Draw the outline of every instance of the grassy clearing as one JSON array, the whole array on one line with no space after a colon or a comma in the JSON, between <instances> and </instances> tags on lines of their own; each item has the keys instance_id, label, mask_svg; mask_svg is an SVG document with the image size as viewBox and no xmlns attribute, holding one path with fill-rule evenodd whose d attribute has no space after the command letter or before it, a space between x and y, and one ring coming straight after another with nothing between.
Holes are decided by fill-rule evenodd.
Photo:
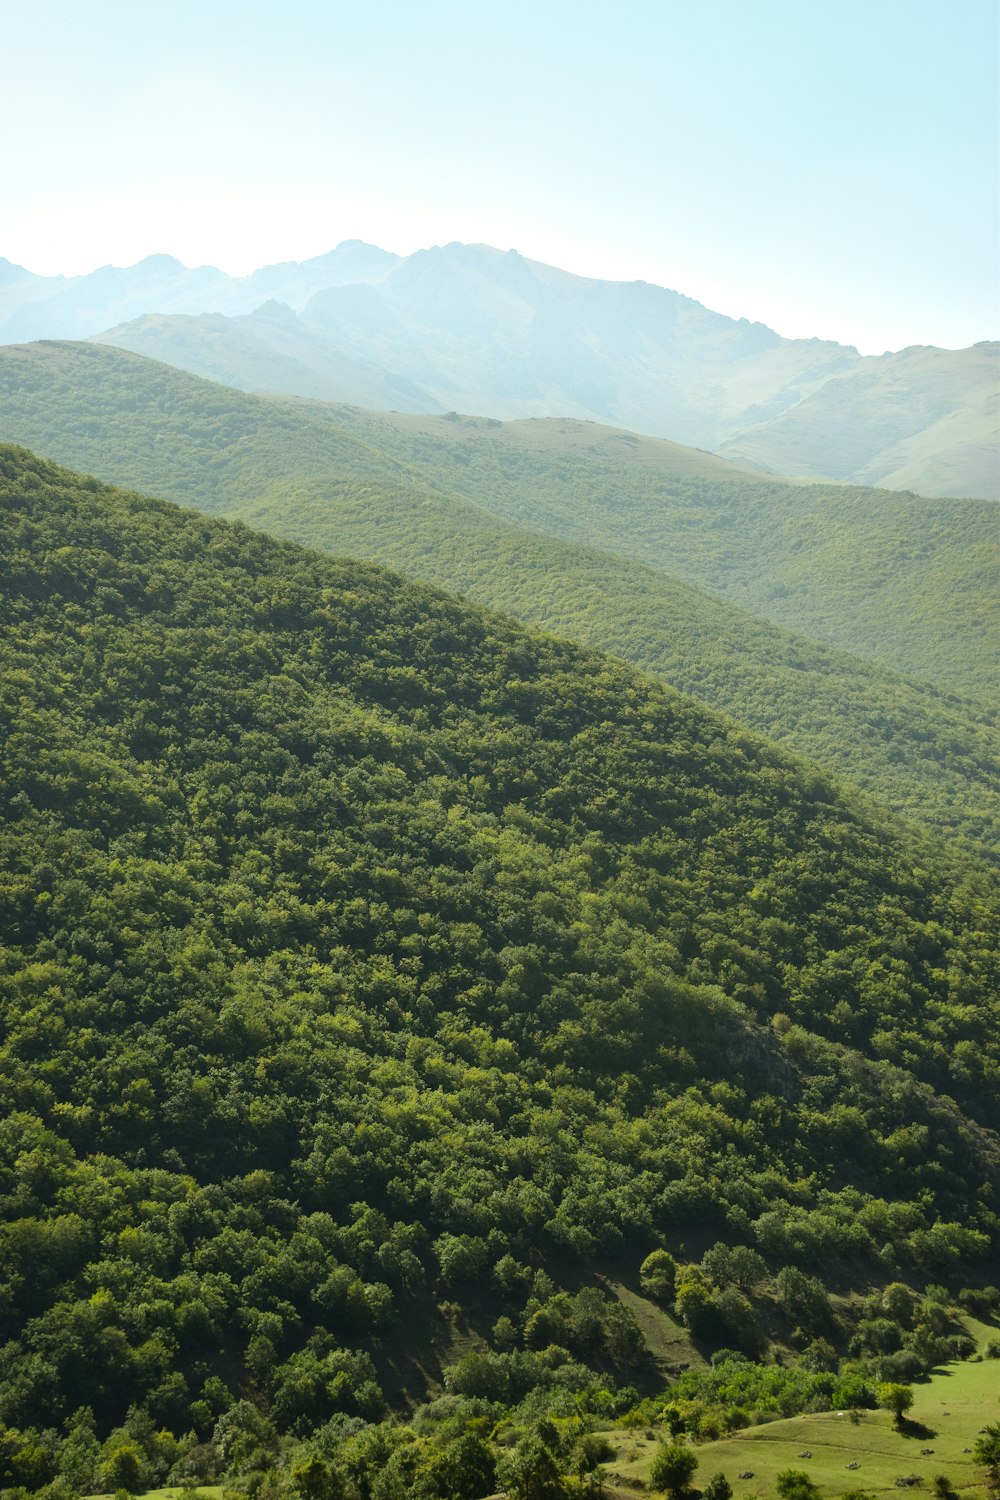
<instances>
[{"instance_id":1,"label":"grassy clearing","mask_svg":"<svg viewBox=\"0 0 1000 1500\"><path fill-rule=\"evenodd\" d=\"M897 1494L896 1477L922 1475L921 1493L930 1492L935 1476L945 1473L956 1491L970 1497L986 1493L970 1451L982 1426L1000 1420L1000 1360L949 1365L938 1372L925 1384L915 1387L915 1400L905 1431L896 1431L889 1413L866 1411L855 1425L846 1413L807 1414L754 1427L721 1441L698 1445L699 1468L696 1483L721 1470L733 1485L735 1500L773 1496L776 1476L789 1467L807 1472L824 1494L833 1497L858 1488L874 1494ZM618 1433L609 1435L619 1444L619 1459L611 1466L614 1479L646 1482L659 1437ZM752 1471L752 1479L738 1479L743 1471Z\"/></svg>"},{"instance_id":2,"label":"grassy clearing","mask_svg":"<svg viewBox=\"0 0 1000 1500\"><path fill-rule=\"evenodd\" d=\"M202 1484L194 1488L190 1486L174 1486L156 1489L146 1492L135 1500L220 1500L223 1490L223 1485ZM84 1497L84 1500L113 1500L113 1495L108 1494Z\"/></svg>"},{"instance_id":3,"label":"grassy clearing","mask_svg":"<svg viewBox=\"0 0 1000 1500\"><path fill-rule=\"evenodd\" d=\"M667 1375L675 1375L685 1368L704 1368L708 1363L693 1343L686 1329L659 1305L631 1290L619 1282L609 1281L607 1287L635 1316L646 1344L658 1367Z\"/></svg>"}]
</instances>

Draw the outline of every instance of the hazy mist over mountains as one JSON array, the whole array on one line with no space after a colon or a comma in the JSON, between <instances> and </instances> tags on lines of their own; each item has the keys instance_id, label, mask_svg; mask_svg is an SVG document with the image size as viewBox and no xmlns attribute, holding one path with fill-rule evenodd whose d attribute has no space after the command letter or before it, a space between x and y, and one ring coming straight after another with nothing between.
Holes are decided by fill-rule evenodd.
<instances>
[{"instance_id":1,"label":"hazy mist over mountains","mask_svg":"<svg viewBox=\"0 0 1000 1500\"><path fill-rule=\"evenodd\" d=\"M763 324L721 316L680 293L644 283L588 279L489 246L450 244L401 257L359 241L346 241L323 257L268 266L237 279L211 267L190 269L168 256L153 256L128 269L106 267L85 276L45 278L0 261L0 339L7 344L35 339L92 337L237 387L412 412L462 411L497 417L568 416L618 425L711 450L764 471L910 489L931 495L1000 498L997 343L956 351L920 347L874 357L830 341L784 338Z\"/></svg>"}]
</instances>

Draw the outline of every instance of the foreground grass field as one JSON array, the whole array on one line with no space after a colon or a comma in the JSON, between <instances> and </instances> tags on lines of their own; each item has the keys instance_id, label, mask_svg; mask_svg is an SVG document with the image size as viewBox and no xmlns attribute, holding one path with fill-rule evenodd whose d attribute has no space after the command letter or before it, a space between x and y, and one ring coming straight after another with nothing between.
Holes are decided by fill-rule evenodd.
<instances>
[{"instance_id":1,"label":"foreground grass field","mask_svg":"<svg viewBox=\"0 0 1000 1500\"><path fill-rule=\"evenodd\" d=\"M906 1430L898 1433L888 1412L864 1412L855 1425L846 1413L831 1412L802 1415L751 1428L724 1440L698 1445L699 1468L694 1485L704 1484L712 1474L722 1471L732 1484L735 1500L774 1496L776 1476L785 1469L803 1470L830 1498L858 1489L874 1495L898 1493L897 1478L921 1476L920 1493L931 1492L936 1475L946 1475L954 1491L970 1497L986 1493L970 1452L983 1425L1000 1421L1000 1360L946 1365L925 1384L915 1387L915 1399ZM619 1445L620 1460L608 1466L614 1479L646 1482L659 1439L617 1433L608 1435ZM748 1471L753 1477L738 1478Z\"/></svg>"}]
</instances>

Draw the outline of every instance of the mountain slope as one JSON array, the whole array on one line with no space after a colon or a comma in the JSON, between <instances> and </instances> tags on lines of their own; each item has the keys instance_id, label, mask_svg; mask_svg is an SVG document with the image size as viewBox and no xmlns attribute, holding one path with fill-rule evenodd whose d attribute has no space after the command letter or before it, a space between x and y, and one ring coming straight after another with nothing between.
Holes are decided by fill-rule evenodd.
<instances>
[{"instance_id":1,"label":"mountain slope","mask_svg":"<svg viewBox=\"0 0 1000 1500\"><path fill-rule=\"evenodd\" d=\"M262 471L281 476L323 471L318 453L351 447L350 474L364 474L364 453L371 453L372 478L392 473L468 499L505 520L616 554L700 585L775 623L888 666L891 670L997 704L997 576L1000 569L1000 512L991 502L927 500L910 494L773 481L727 465L723 459L612 429L568 421L518 422L336 410L287 406L276 450L253 437L254 422L276 408L232 400L246 445L233 450L234 474L250 467L250 447L256 444ZM198 421L199 388L144 374L121 353L88 356L59 345L0 349L3 435L119 480L159 489L157 457L138 432L122 437L126 447L147 449L141 469L107 467L116 427L127 435L138 400L186 446L185 422ZM289 433L294 422L303 422L311 452L297 456ZM51 393L53 380L82 411L59 410ZM195 498L204 480L191 476L189 491L170 490L175 499ZM171 392L164 410L150 380ZM133 375L144 382L144 398L128 389ZM102 435L82 416L89 403Z\"/></svg>"},{"instance_id":2,"label":"mountain slope","mask_svg":"<svg viewBox=\"0 0 1000 1500\"><path fill-rule=\"evenodd\" d=\"M412 576L457 589L531 623L616 652L856 782L902 814L996 859L1000 846L996 715L966 701L786 632L656 570L528 529L539 518L558 528L579 508L588 484L620 497L631 487L648 507L650 483L659 510L672 498L677 537L694 541L697 513L678 500L690 482L743 477L710 455L587 425L564 423L491 424L452 420L399 419L242 396L133 357L83 344L0 351L0 432L97 471L106 478L143 487L203 509L229 511L267 529L325 549L387 563ZM454 492L458 485L530 525L506 523ZM886 526L876 537L883 557L901 542Z\"/></svg>"},{"instance_id":3,"label":"mountain slope","mask_svg":"<svg viewBox=\"0 0 1000 1500\"><path fill-rule=\"evenodd\" d=\"M910 494L843 486L795 485L717 470L677 467L676 453L629 434L568 422L509 423L377 413L358 416L351 430L403 458L416 454L426 476L502 517L572 541L598 547L700 585L780 625L877 661L898 672L967 693L996 706L1000 633L1000 509L990 502L929 500Z\"/></svg>"},{"instance_id":4,"label":"mountain slope","mask_svg":"<svg viewBox=\"0 0 1000 1500\"><path fill-rule=\"evenodd\" d=\"M237 315L250 312L275 297L294 307L302 307L320 290L383 273L398 262L399 257L358 241L346 241L329 253L301 263L291 262L267 266L244 278L231 277L214 267L187 268L170 255L154 255L129 268L106 266L86 275L42 277L0 259L0 342L14 342L49 337L86 337L109 325L152 311L181 314L221 312Z\"/></svg>"},{"instance_id":5,"label":"mountain slope","mask_svg":"<svg viewBox=\"0 0 1000 1500\"><path fill-rule=\"evenodd\" d=\"M380 405L376 371L393 382L392 406L410 412L456 409L499 417L564 416L608 422L734 455L766 470L887 485L904 475L909 485L930 494L1000 498L1000 383L995 343L960 351L924 350L863 359L855 350L818 340L787 340L763 326L715 314L680 294L642 283L610 283L583 278L485 246L450 245L418 252L359 284L330 286L297 310L266 308L237 320L148 316L100 334L105 341L244 388Z\"/></svg>"},{"instance_id":6,"label":"mountain slope","mask_svg":"<svg viewBox=\"0 0 1000 1500\"><path fill-rule=\"evenodd\" d=\"M1000 496L1000 448L996 432L999 402L1000 344L984 343L962 352L919 347L874 359L828 381L780 415L722 443L721 452L740 461L761 465L781 473L822 476L899 489L916 488L933 495Z\"/></svg>"},{"instance_id":7,"label":"mountain slope","mask_svg":"<svg viewBox=\"0 0 1000 1500\"><path fill-rule=\"evenodd\" d=\"M415 253L373 283L333 287L315 295L296 317L287 309L283 322L257 314L239 320L239 340L253 340L258 351L251 365L226 336L226 320L214 320L211 331L216 377L227 365L229 383L297 394L342 398L339 382L323 387L322 355L373 364L412 386L404 411L454 408L503 417L560 415L616 422L701 447L713 447L753 410L773 401L778 411L831 374L851 365L858 355L829 342L784 340L767 328L715 314L680 294L640 283L603 282L580 277L486 247L455 245ZM109 343L164 359L162 340L169 339L175 363L205 374L201 319L147 318L101 335ZM266 350L286 355L269 376ZM359 390L350 399L363 404L369 398ZM294 349L302 374L286 357Z\"/></svg>"},{"instance_id":8,"label":"mountain slope","mask_svg":"<svg viewBox=\"0 0 1000 1500\"><path fill-rule=\"evenodd\" d=\"M260 503L241 506L232 513L263 530L325 550L373 560L505 612L527 623L622 657L865 789L886 807L994 863L1000 858L1000 731L995 713L768 624L702 591L634 563L507 524L419 488L342 484L332 478L279 484Z\"/></svg>"},{"instance_id":9,"label":"mountain slope","mask_svg":"<svg viewBox=\"0 0 1000 1500\"><path fill-rule=\"evenodd\" d=\"M468 500L506 521L616 554L704 587L770 620L914 677L996 704L998 620L996 580L1000 570L1000 510L986 502L931 501L892 492L768 481L674 444L572 421L521 422L398 415L240 398L122 353L79 345L40 345L0 349L1 434L119 481L159 490L169 472L171 497L225 510L262 493L268 481L323 473L412 482ZM162 435L155 446L147 433L152 422Z\"/></svg>"},{"instance_id":10,"label":"mountain slope","mask_svg":"<svg viewBox=\"0 0 1000 1500\"><path fill-rule=\"evenodd\" d=\"M618 283L583 277L483 245L448 244L400 257L354 240L310 261L266 267L245 278L231 278L209 266L190 270L168 256L154 256L131 268L108 267L78 278L41 278L3 263L0 279L0 341L92 336L237 387L419 412L461 410L504 418L565 416L611 423L708 449L734 443L743 459L767 470L908 487L930 494L1000 498L997 345L959 351L911 350L872 359L828 340L784 338L765 326L717 314L679 293L642 282Z\"/></svg>"},{"instance_id":11,"label":"mountain slope","mask_svg":"<svg viewBox=\"0 0 1000 1500\"><path fill-rule=\"evenodd\" d=\"M564 1348L531 1362L558 1284L633 1265L651 1245L749 1241L794 1289L796 1268L847 1278L975 1276L989 1264L1000 1190L996 883L943 855L930 872L908 840L844 802L821 776L628 668L362 565L341 563L59 471L18 449L0 457L4 618L2 781L3 1120L0 1154L5 1270L0 1420L25 1427L42 1410L51 1428L87 1404L102 1436L134 1406L157 1428L215 1433L215 1463L240 1420L303 1439L334 1417L378 1418L399 1328L419 1363L443 1334L439 1298L459 1299L483 1338L497 1312L475 1289L505 1283L526 1347L487 1368L538 1384L560 1369L568 1392L598 1383ZM591 1306L589 1331L564 1335L616 1369L638 1355L632 1323ZM702 1283L717 1341L746 1338L745 1303Z\"/></svg>"}]
</instances>

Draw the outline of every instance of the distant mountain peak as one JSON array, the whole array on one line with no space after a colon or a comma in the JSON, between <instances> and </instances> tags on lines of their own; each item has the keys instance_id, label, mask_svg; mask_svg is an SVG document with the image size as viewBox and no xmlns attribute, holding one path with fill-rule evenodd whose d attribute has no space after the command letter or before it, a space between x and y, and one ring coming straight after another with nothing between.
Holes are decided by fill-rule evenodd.
<instances>
[{"instance_id":1,"label":"distant mountain peak","mask_svg":"<svg viewBox=\"0 0 1000 1500\"><path fill-rule=\"evenodd\" d=\"M142 259L132 269L183 271L189 269L178 259L166 253L154 253Z\"/></svg>"},{"instance_id":2,"label":"distant mountain peak","mask_svg":"<svg viewBox=\"0 0 1000 1500\"><path fill-rule=\"evenodd\" d=\"M293 325L298 323L298 317L295 311L288 304L277 299L272 298L264 302L254 310L253 316Z\"/></svg>"},{"instance_id":3,"label":"distant mountain peak","mask_svg":"<svg viewBox=\"0 0 1000 1500\"><path fill-rule=\"evenodd\" d=\"M338 242L333 253L348 250L362 249L375 252L381 255L393 255L394 252L387 251L372 243L358 238L350 238Z\"/></svg>"}]
</instances>

